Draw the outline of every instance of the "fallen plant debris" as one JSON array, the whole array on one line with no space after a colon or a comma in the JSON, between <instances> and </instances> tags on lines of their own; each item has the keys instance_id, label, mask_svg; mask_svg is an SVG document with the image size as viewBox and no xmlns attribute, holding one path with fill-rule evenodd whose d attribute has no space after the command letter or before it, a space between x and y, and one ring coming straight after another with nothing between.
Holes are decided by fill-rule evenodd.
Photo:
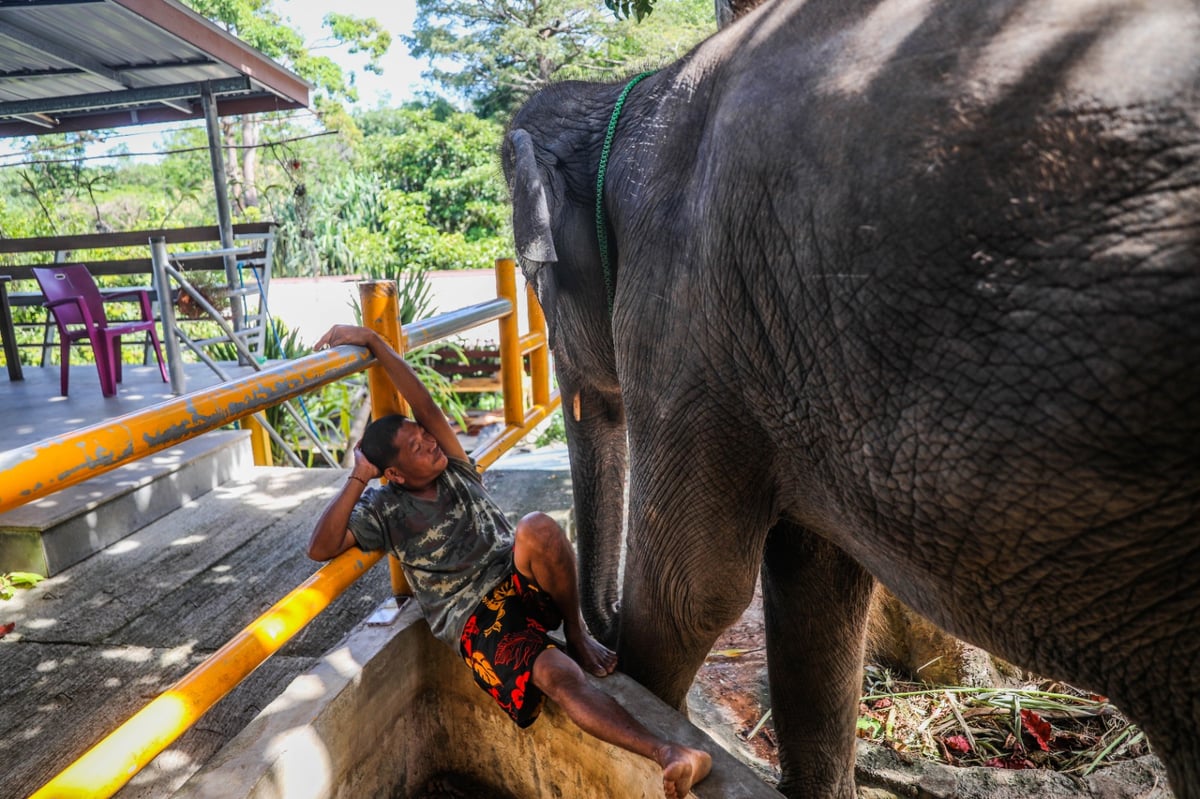
<instances>
[{"instance_id":1,"label":"fallen plant debris","mask_svg":"<svg viewBox=\"0 0 1200 799\"><path fill-rule=\"evenodd\" d=\"M0 573L0 600L7 600L15 596L15 588L32 588L45 578L35 573L15 571L7 573Z\"/></svg>"},{"instance_id":2,"label":"fallen plant debris","mask_svg":"<svg viewBox=\"0 0 1200 799\"><path fill-rule=\"evenodd\" d=\"M15 596L15 588L30 588L36 585L45 578L38 574L25 572L10 572L8 573L0 573L0 600L7 600ZM0 624L0 639L13 632L15 628L15 622Z\"/></svg>"},{"instance_id":3,"label":"fallen plant debris","mask_svg":"<svg viewBox=\"0 0 1200 799\"><path fill-rule=\"evenodd\" d=\"M1055 682L1012 688L937 687L899 680L886 669L867 666L857 730L860 737L902 753L950 765L1018 769L1050 769L1082 778L1102 766L1147 754L1150 748L1143 733L1104 698Z\"/></svg>"}]
</instances>

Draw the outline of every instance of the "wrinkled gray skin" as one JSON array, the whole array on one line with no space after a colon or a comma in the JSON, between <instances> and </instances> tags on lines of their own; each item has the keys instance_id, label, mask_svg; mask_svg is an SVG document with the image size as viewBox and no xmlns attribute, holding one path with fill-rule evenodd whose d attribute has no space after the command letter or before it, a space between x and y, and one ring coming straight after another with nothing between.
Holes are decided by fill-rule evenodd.
<instances>
[{"instance_id":1,"label":"wrinkled gray skin","mask_svg":"<svg viewBox=\"0 0 1200 799\"><path fill-rule=\"evenodd\" d=\"M518 255L548 315L571 444L586 619L596 633L619 645L622 669L677 705L718 634L745 609L762 570L772 699L787 795L849 798L865 613L875 578L946 630L1024 666L1107 695L1146 729L1179 797L1200 799L1200 39L1200 13L1194 0L808 1L763 6L633 89L616 133L604 195L616 263L615 309L608 319L594 220L594 186L603 135L620 86L566 83L537 95L514 117L504 150ZM629 476L627 560L616 620L627 422Z\"/></svg>"}]
</instances>

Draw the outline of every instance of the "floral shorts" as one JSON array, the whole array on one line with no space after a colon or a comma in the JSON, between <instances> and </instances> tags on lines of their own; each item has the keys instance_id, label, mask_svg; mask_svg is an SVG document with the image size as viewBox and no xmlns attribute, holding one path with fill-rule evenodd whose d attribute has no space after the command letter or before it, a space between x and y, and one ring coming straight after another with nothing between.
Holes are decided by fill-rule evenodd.
<instances>
[{"instance_id":1,"label":"floral shorts","mask_svg":"<svg viewBox=\"0 0 1200 799\"><path fill-rule=\"evenodd\" d=\"M469 618L460 639L460 653L473 672L477 684L494 699L519 727L528 727L539 716L545 696L531 681L533 663L542 652L557 645L547 635L561 624L562 617L553 601L533 579L522 575L514 569L511 574L486 595Z\"/></svg>"}]
</instances>

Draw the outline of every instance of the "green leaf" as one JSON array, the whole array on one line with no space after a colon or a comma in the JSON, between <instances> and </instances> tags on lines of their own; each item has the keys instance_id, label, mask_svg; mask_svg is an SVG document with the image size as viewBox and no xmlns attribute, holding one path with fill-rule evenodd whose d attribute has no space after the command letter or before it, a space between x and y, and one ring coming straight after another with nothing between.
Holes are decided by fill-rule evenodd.
<instances>
[{"instance_id":1,"label":"green leaf","mask_svg":"<svg viewBox=\"0 0 1200 799\"><path fill-rule=\"evenodd\" d=\"M7 576L14 586L21 587L34 587L46 577L35 573L21 572L10 572Z\"/></svg>"},{"instance_id":2,"label":"green leaf","mask_svg":"<svg viewBox=\"0 0 1200 799\"><path fill-rule=\"evenodd\" d=\"M856 732L861 734L860 737L875 738L879 736L882 730L883 726L878 720L870 717L858 717L856 724Z\"/></svg>"}]
</instances>

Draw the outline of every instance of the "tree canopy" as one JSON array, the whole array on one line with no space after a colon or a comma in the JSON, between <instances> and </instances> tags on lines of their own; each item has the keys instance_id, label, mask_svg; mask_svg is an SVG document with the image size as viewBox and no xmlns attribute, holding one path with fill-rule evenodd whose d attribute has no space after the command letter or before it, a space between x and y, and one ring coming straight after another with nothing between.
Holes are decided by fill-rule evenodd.
<instances>
[{"instance_id":1,"label":"tree canopy","mask_svg":"<svg viewBox=\"0 0 1200 799\"><path fill-rule=\"evenodd\" d=\"M658 13L638 23L626 15L618 20L593 0L496 0L484 4L471 0L417 0L417 14L413 36L403 38L414 56L426 59L430 66L425 76L457 97L470 102L477 113L486 116L507 116L532 93L558 79L571 78L614 80L648 65L657 66L667 59L677 57L715 29L711 0L658 0Z\"/></svg>"},{"instance_id":2,"label":"tree canopy","mask_svg":"<svg viewBox=\"0 0 1200 799\"><path fill-rule=\"evenodd\" d=\"M193 9L218 24L267 56L280 62L314 85L318 91L317 101L353 101L357 99L357 91L340 65L330 56L316 53L317 47L309 46L297 30L286 24L275 5L275 0L182 0ZM335 44L345 46L350 53L365 53L369 57L365 69L380 72L379 62L392 44L391 34L374 18L359 18L330 11L324 18L323 24Z\"/></svg>"}]
</instances>

